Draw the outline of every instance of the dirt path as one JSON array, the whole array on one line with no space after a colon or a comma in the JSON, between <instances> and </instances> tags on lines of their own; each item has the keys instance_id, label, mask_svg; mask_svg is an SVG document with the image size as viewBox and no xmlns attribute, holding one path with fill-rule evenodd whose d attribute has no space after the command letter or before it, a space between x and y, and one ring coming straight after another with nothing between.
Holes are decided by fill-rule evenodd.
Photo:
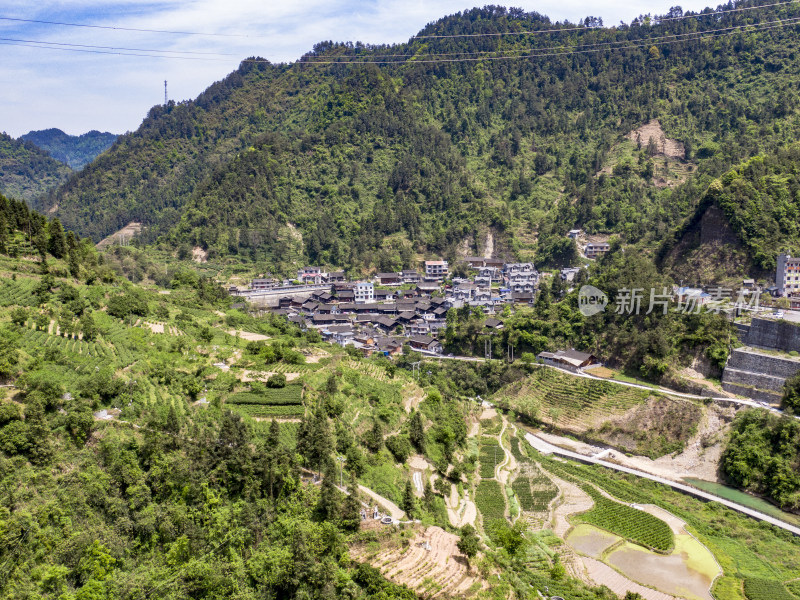
<instances>
[{"instance_id":1,"label":"dirt path","mask_svg":"<svg viewBox=\"0 0 800 600\"><path fill-rule=\"evenodd\" d=\"M583 512L592 508L594 503L589 495L578 487L571 483L549 474L549 475L561 492L561 501L554 510L552 519L553 531L557 536L564 539L568 530L572 527L567 518L567 517L573 514Z\"/></svg>"},{"instance_id":2,"label":"dirt path","mask_svg":"<svg viewBox=\"0 0 800 600\"><path fill-rule=\"evenodd\" d=\"M265 335L237 330L230 330L226 332L232 336L236 337L238 332L239 338L246 341L265 341L271 339L270 337Z\"/></svg>"},{"instance_id":3,"label":"dirt path","mask_svg":"<svg viewBox=\"0 0 800 600\"><path fill-rule=\"evenodd\" d=\"M265 371L259 371L244 369L241 372L240 381L244 382L257 381L265 382L273 375L278 374L277 372ZM288 383L300 377L300 373L288 373L283 373Z\"/></svg>"},{"instance_id":4,"label":"dirt path","mask_svg":"<svg viewBox=\"0 0 800 600\"><path fill-rule=\"evenodd\" d=\"M403 386L403 405L406 412L408 413L417 408L425 396L425 392L414 383Z\"/></svg>"},{"instance_id":5,"label":"dirt path","mask_svg":"<svg viewBox=\"0 0 800 600\"><path fill-rule=\"evenodd\" d=\"M396 520L404 520L406 517L405 512L395 504L389 500L381 496L372 490L362 485L359 485L359 491L365 494L375 501L379 506L385 510Z\"/></svg>"},{"instance_id":6,"label":"dirt path","mask_svg":"<svg viewBox=\"0 0 800 600\"><path fill-rule=\"evenodd\" d=\"M508 483L510 475L516 470L517 466L516 460L510 450L505 448L503 444L503 436L508 424L506 417L502 416L503 426L500 433L497 437L498 443L503 451L505 456L503 462L497 466L495 476L504 488Z\"/></svg>"},{"instance_id":7,"label":"dirt path","mask_svg":"<svg viewBox=\"0 0 800 600\"><path fill-rule=\"evenodd\" d=\"M445 502L450 522L454 527L461 527L467 524L474 526L477 515L477 509L474 501L470 500L466 491L464 497L459 496L456 485L451 483L451 492L449 496L445 498Z\"/></svg>"}]
</instances>

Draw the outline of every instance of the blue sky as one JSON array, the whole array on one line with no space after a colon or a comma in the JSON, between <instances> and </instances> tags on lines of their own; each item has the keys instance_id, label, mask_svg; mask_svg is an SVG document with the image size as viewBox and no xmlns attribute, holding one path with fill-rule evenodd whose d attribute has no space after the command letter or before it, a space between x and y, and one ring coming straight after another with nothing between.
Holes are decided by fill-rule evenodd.
<instances>
[{"instance_id":1,"label":"blue sky","mask_svg":"<svg viewBox=\"0 0 800 600\"><path fill-rule=\"evenodd\" d=\"M93 129L118 133L137 129L150 107L163 101L163 80L168 80L170 100L193 99L209 85L235 69L241 59L255 54L276 62L295 60L320 40L393 43L406 41L426 24L448 14L488 3L505 4L496 0L471 4L469 0L283 0L191 0L158 2L82 0L64 2L19 0L5 0L0 7L0 17L79 23L129 28L212 33L216 36L167 34L58 26L0 20L0 67L0 130L17 137L31 130L57 127L74 135ZM531 1L515 0L508 4L544 14L555 20L577 21L588 15L601 16L606 25L629 21L641 13L664 14L674 3L637 0L549 0ZM42 49L17 45L9 40L33 40L71 44L213 53L198 60L123 56ZM679 4L686 10L699 10L712 3L695 0Z\"/></svg>"}]
</instances>

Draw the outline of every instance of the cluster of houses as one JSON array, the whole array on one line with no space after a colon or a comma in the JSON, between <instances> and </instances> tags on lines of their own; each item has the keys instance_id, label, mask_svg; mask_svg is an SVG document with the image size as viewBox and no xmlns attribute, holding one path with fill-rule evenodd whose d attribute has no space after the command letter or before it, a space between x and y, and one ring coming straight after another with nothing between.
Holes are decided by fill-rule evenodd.
<instances>
[{"instance_id":1,"label":"cluster of houses","mask_svg":"<svg viewBox=\"0 0 800 600\"><path fill-rule=\"evenodd\" d=\"M446 314L449 309L467 305L481 308L490 317L484 322L488 332L502 329L504 323L492 316L507 304L522 305L533 303L540 276L532 263L506 263L499 259L468 257L465 262L475 271L472 278L450 277L448 262L443 260L425 261L423 273L413 270L377 274L373 279L347 282L342 272L326 272L320 267L305 267L299 271L295 286L311 289L309 297L302 299L292 292L291 283L265 278L253 280L249 289L230 288L233 295L254 297L269 290L286 290L285 295L280 296L273 311L305 326L318 329L325 339L345 346L352 345L369 354L377 352L390 356L402 351L404 343L421 352L441 353L442 347L436 337L446 325Z\"/></svg>"},{"instance_id":2,"label":"cluster of houses","mask_svg":"<svg viewBox=\"0 0 800 600\"><path fill-rule=\"evenodd\" d=\"M584 244L580 243L578 245L582 251L585 258L590 259L595 259L607 253L610 249L610 243L602 241L592 242L590 241ZM573 229L568 231L567 237L578 242L584 239L584 232L580 229Z\"/></svg>"}]
</instances>

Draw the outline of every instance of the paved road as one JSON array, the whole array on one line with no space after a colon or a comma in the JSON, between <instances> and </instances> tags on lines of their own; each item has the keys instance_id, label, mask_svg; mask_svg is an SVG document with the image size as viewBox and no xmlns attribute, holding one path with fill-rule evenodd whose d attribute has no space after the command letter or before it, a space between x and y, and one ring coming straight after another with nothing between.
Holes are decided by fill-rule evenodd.
<instances>
[{"instance_id":1,"label":"paved road","mask_svg":"<svg viewBox=\"0 0 800 600\"><path fill-rule=\"evenodd\" d=\"M782 410L771 406L765 406L753 400L731 397L703 396L679 392L660 386L654 387L617 380L610 380L606 378L602 378L583 372L574 372L559 368L552 365L547 365L534 363L542 368L550 368L575 377L581 377L604 381L623 386L646 390L683 398L704 401L711 400L717 402L726 402L756 408L762 408L778 414L784 414ZM473 357L461 356L455 356L433 355L429 354L426 356L432 356L436 358L447 360L456 360L474 362L485 362L486 359ZM800 415L794 417L800 421Z\"/></svg>"},{"instance_id":2,"label":"paved road","mask_svg":"<svg viewBox=\"0 0 800 600\"><path fill-rule=\"evenodd\" d=\"M544 454L554 454L579 461L585 463L598 465L621 472L630 474L666 485L676 490L702 500L717 502L731 509L761 521L769 523L790 532L800 537L800 527L793 526L778 519L755 510L687 485L676 482L641 471L622 466L560 448L530 433L526 433L525 438L535 449Z\"/></svg>"}]
</instances>

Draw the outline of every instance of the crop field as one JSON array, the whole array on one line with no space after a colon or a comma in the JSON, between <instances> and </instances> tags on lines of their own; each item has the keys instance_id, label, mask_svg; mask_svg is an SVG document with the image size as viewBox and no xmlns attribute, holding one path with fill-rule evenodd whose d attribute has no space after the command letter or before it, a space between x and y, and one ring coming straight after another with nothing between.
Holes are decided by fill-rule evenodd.
<instances>
[{"instance_id":1,"label":"crop field","mask_svg":"<svg viewBox=\"0 0 800 600\"><path fill-rule=\"evenodd\" d=\"M724 571L724 575L716 580L712 589L714 597L720 600L743 600L743 581L752 578L784 582L794 593L797 582L793 581L800 572L800 539L777 533L775 529L717 504L702 502L657 483L647 481L599 467L557 461L543 456L537 461L550 472L573 483L591 482L615 497L627 502L648 503L662 507L683 520L693 528L694 536L712 552Z\"/></svg>"},{"instance_id":2,"label":"crop field","mask_svg":"<svg viewBox=\"0 0 800 600\"><path fill-rule=\"evenodd\" d=\"M521 509L524 511L530 512L534 510L533 505L533 497L531 489L531 478L526 475L519 475L513 482L511 487L519 502Z\"/></svg>"},{"instance_id":3,"label":"crop field","mask_svg":"<svg viewBox=\"0 0 800 600\"><path fill-rule=\"evenodd\" d=\"M542 474L530 463L523 463L523 472L512 482L512 489L519 500L520 506L524 512L542 513L547 511L551 501L558 496L559 490L549 478Z\"/></svg>"},{"instance_id":4,"label":"crop field","mask_svg":"<svg viewBox=\"0 0 800 600\"><path fill-rule=\"evenodd\" d=\"M495 477L495 465L502 463L505 457L503 450L499 445L496 439L492 438L482 438L480 448L479 463L480 461L480 475L482 479L491 479Z\"/></svg>"},{"instance_id":5,"label":"crop field","mask_svg":"<svg viewBox=\"0 0 800 600\"><path fill-rule=\"evenodd\" d=\"M780 581L757 578L747 578L744 582L744 590L748 600L796 600L794 596L786 590L784 586Z\"/></svg>"},{"instance_id":6,"label":"crop field","mask_svg":"<svg viewBox=\"0 0 800 600\"><path fill-rule=\"evenodd\" d=\"M573 427L583 429L593 426L613 416L621 414L645 401L653 392L619 385L605 381L570 376L552 369L543 368L537 370L528 378L521 382L513 384L503 389L495 395L495 401L500 405L531 416L542 422L561 428L569 429Z\"/></svg>"},{"instance_id":7,"label":"crop field","mask_svg":"<svg viewBox=\"0 0 800 600\"><path fill-rule=\"evenodd\" d=\"M263 392L259 393L251 392L241 392L230 395L225 404L240 413L255 417L279 417L298 416L303 414L304 410L302 403L302 385L288 385L282 388L268 388Z\"/></svg>"},{"instance_id":8,"label":"crop field","mask_svg":"<svg viewBox=\"0 0 800 600\"><path fill-rule=\"evenodd\" d=\"M518 462L523 463L529 462L528 457L524 455L520 446L520 439L515 436L510 438L510 442L511 452L514 457Z\"/></svg>"},{"instance_id":9,"label":"crop field","mask_svg":"<svg viewBox=\"0 0 800 600\"><path fill-rule=\"evenodd\" d=\"M580 519L643 546L657 551L666 552L674 548L674 535L667 523L641 510L611 500L599 493L593 486L584 484L583 488L594 500L595 504L594 508L580 515Z\"/></svg>"},{"instance_id":10,"label":"crop field","mask_svg":"<svg viewBox=\"0 0 800 600\"><path fill-rule=\"evenodd\" d=\"M476 488L475 497L475 502L478 509L483 516L484 528L492 521L504 519L506 505L505 504L504 494L499 482L495 480L486 479L481 481Z\"/></svg>"},{"instance_id":11,"label":"crop field","mask_svg":"<svg viewBox=\"0 0 800 600\"><path fill-rule=\"evenodd\" d=\"M8 278L4 278L0 283L0 306L4 307L17 305L22 306L34 306L36 303L33 295L33 291L37 284L36 280L29 278L19 278L15 280Z\"/></svg>"},{"instance_id":12,"label":"crop field","mask_svg":"<svg viewBox=\"0 0 800 600\"><path fill-rule=\"evenodd\" d=\"M586 482L582 470L581 477L576 477L574 467L555 463L555 461L547 461L546 468L558 476L575 483L591 496L595 504L594 508L578 516L579 519L616 534L633 542L656 551L667 552L674 547L674 535L667 523L645 512L610 499L603 495L592 485ZM611 486L620 492L624 491L625 485ZM629 501L643 501L640 496ZM614 491L605 490L618 497ZM631 494L623 493L626 497L630 498Z\"/></svg>"},{"instance_id":13,"label":"crop field","mask_svg":"<svg viewBox=\"0 0 800 600\"><path fill-rule=\"evenodd\" d=\"M301 416L304 410L303 406L293 405L258 405L248 404L246 405L234 405L230 407L235 411L253 417L267 418L268 417L290 417Z\"/></svg>"}]
</instances>

